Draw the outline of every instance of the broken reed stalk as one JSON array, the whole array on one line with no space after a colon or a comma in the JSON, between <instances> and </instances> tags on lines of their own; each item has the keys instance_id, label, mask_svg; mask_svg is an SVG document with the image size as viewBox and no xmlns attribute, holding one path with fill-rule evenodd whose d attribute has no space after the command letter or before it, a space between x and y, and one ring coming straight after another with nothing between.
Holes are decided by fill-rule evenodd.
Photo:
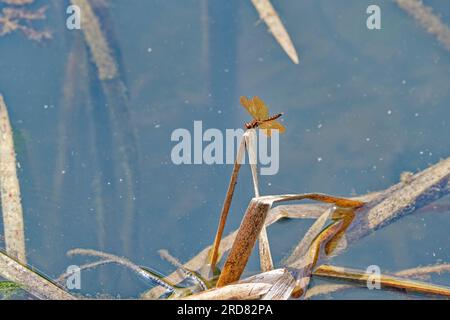
<instances>
[{"instance_id":1,"label":"broken reed stalk","mask_svg":"<svg viewBox=\"0 0 450 320\"><path fill-rule=\"evenodd\" d=\"M257 138L255 129L250 129L246 131L244 136L252 175L252 179L254 188L254 197L257 198L260 196L259 187L259 183L257 169L257 156L256 152L257 148ZM262 228L259 235L259 253L261 270L264 272L269 271L273 269L273 262L271 254L270 245L265 224L263 224Z\"/></svg>"},{"instance_id":2,"label":"broken reed stalk","mask_svg":"<svg viewBox=\"0 0 450 320\"><path fill-rule=\"evenodd\" d=\"M379 278L379 282L382 288L399 289L409 292L424 294L439 295L439 296L450 297L450 288L448 287L436 285L415 280L407 279L393 275L381 274ZM366 271L357 269L345 268L327 265L322 265L314 271L314 275L318 276L350 281L353 281L366 286L370 282L373 280L374 276Z\"/></svg>"},{"instance_id":3,"label":"broken reed stalk","mask_svg":"<svg viewBox=\"0 0 450 320\"><path fill-rule=\"evenodd\" d=\"M277 13L269 0L252 0L252 2L259 14L260 19L264 21L275 38L285 52L294 63L297 64L299 63L298 55L290 37Z\"/></svg>"},{"instance_id":4,"label":"broken reed stalk","mask_svg":"<svg viewBox=\"0 0 450 320\"><path fill-rule=\"evenodd\" d=\"M446 49L450 51L450 28L441 21L440 17L434 14L431 8L423 4L423 2L418 0L395 0L399 7L415 18L423 28L425 28L427 32L435 36L438 40Z\"/></svg>"},{"instance_id":5,"label":"broken reed stalk","mask_svg":"<svg viewBox=\"0 0 450 320\"><path fill-rule=\"evenodd\" d=\"M15 258L22 263L26 264L25 236L24 231L23 211L21 201L21 197L19 181L16 168L17 168L16 154L15 153L12 128L10 122L6 105L2 95L0 93L0 189L5 241L6 251L10 256Z\"/></svg>"},{"instance_id":6,"label":"broken reed stalk","mask_svg":"<svg viewBox=\"0 0 450 320\"><path fill-rule=\"evenodd\" d=\"M0 251L0 276L19 285L23 289L39 299L46 300L71 300L76 299L75 297L41 275L32 270Z\"/></svg>"},{"instance_id":7,"label":"broken reed stalk","mask_svg":"<svg viewBox=\"0 0 450 320\"><path fill-rule=\"evenodd\" d=\"M217 283L217 287L222 287L233 282L238 280L250 256L256 241L259 235L270 207L270 203L261 201L257 199L252 199L246 211L237 235Z\"/></svg>"}]
</instances>

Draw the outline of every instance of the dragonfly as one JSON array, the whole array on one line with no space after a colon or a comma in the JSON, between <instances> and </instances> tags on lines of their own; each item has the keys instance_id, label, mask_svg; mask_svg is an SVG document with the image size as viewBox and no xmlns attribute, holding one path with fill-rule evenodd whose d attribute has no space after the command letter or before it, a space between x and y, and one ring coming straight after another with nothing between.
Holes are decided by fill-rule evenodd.
<instances>
[{"instance_id":1,"label":"dragonfly","mask_svg":"<svg viewBox=\"0 0 450 320\"><path fill-rule=\"evenodd\" d=\"M245 123L245 128L249 129L258 128L262 129L265 134L270 137L273 130L279 130L279 133L285 133L285 127L281 123L275 120L282 116L282 112L269 117L269 111L263 100L256 96L251 99L249 99L243 95L240 99L241 104L250 114L254 118L251 122Z\"/></svg>"}]
</instances>

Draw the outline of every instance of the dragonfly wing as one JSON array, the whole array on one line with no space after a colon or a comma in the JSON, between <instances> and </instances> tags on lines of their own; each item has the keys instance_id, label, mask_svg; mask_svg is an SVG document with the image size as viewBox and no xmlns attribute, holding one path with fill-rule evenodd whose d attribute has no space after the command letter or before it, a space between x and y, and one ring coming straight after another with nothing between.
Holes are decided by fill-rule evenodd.
<instances>
[{"instance_id":1,"label":"dragonfly wing","mask_svg":"<svg viewBox=\"0 0 450 320\"><path fill-rule=\"evenodd\" d=\"M253 101L244 96L241 96L240 101L241 105L249 112L252 117L258 119L257 117L258 113L254 104Z\"/></svg>"},{"instance_id":2,"label":"dragonfly wing","mask_svg":"<svg viewBox=\"0 0 450 320\"><path fill-rule=\"evenodd\" d=\"M275 130L279 130L280 135L281 134L284 133L286 129L285 128L281 123L275 120L266 122L260 124L259 128L268 136L270 137L272 132L270 131Z\"/></svg>"},{"instance_id":3,"label":"dragonfly wing","mask_svg":"<svg viewBox=\"0 0 450 320\"><path fill-rule=\"evenodd\" d=\"M252 100L257 114L256 115L256 119L261 120L263 120L269 118L269 111L267 107L263 101L259 97L255 96Z\"/></svg>"}]
</instances>

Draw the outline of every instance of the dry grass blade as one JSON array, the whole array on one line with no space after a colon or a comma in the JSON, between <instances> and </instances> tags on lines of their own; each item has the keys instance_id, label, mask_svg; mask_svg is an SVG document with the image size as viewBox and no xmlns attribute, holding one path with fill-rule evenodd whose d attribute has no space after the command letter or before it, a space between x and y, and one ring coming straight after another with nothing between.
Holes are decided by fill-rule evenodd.
<instances>
[{"instance_id":1,"label":"dry grass blade","mask_svg":"<svg viewBox=\"0 0 450 320\"><path fill-rule=\"evenodd\" d=\"M264 272L268 271L273 270L274 266L273 265L273 260L271 254L270 245L265 224L264 224L261 229L261 233L260 231L258 242L259 240L259 249L260 263L261 271Z\"/></svg>"},{"instance_id":2,"label":"dry grass blade","mask_svg":"<svg viewBox=\"0 0 450 320\"><path fill-rule=\"evenodd\" d=\"M257 137L255 129L248 129L244 134L243 139L245 140L245 144L248 155L252 176L253 183L254 189L254 197L259 197L260 195L259 188L259 184L257 170Z\"/></svg>"},{"instance_id":3,"label":"dry grass blade","mask_svg":"<svg viewBox=\"0 0 450 320\"><path fill-rule=\"evenodd\" d=\"M257 138L255 129L248 129L244 135L244 137L246 144L246 148L248 153L252 176L254 188L254 193L255 198L260 197L258 176L257 169L257 156L256 152L257 148ZM273 269L273 262L271 254L270 246L265 225L263 225L259 237L259 251L261 270L264 272L269 271Z\"/></svg>"},{"instance_id":4,"label":"dry grass blade","mask_svg":"<svg viewBox=\"0 0 450 320\"><path fill-rule=\"evenodd\" d=\"M1 94L0 97L0 189L6 251L8 255L17 259L22 263L26 265L26 258L24 230L23 211L21 201L20 187L16 169L17 165L16 156L14 147L13 134L6 105Z\"/></svg>"},{"instance_id":5,"label":"dry grass blade","mask_svg":"<svg viewBox=\"0 0 450 320\"><path fill-rule=\"evenodd\" d=\"M284 273L278 280L274 281L273 286L269 290L261 299L264 300L285 300L289 299L295 287L295 277L286 268Z\"/></svg>"},{"instance_id":6,"label":"dry grass blade","mask_svg":"<svg viewBox=\"0 0 450 320\"><path fill-rule=\"evenodd\" d=\"M318 218L303 237L299 244L295 247L292 253L289 257L283 264L288 265L292 264L306 254L309 247L315 238L317 237L324 227L326 223L330 218L335 208L329 208Z\"/></svg>"},{"instance_id":7,"label":"dry grass blade","mask_svg":"<svg viewBox=\"0 0 450 320\"><path fill-rule=\"evenodd\" d=\"M429 278L431 273L439 273L450 272L450 264L441 264L437 265L422 267L418 267L404 270L394 273L395 276L404 277L425 278ZM315 296L332 293L343 290L355 288L355 285L351 284L325 284L315 286L309 289L306 294L305 299L309 299ZM321 265L317 270L319 273L324 270ZM327 267L333 267L328 265Z\"/></svg>"},{"instance_id":8,"label":"dry grass blade","mask_svg":"<svg viewBox=\"0 0 450 320\"><path fill-rule=\"evenodd\" d=\"M190 278L194 280L199 288L202 290L206 290L208 289L206 285L203 280L198 277L195 273L187 269L180 263L178 259L172 256L168 251L168 250L163 249L158 251L161 257L176 267L180 270L184 277Z\"/></svg>"},{"instance_id":9,"label":"dry grass blade","mask_svg":"<svg viewBox=\"0 0 450 320\"><path fill-rule=\"evenodd\" d=\"M298 260L293 262L289 267L299 270L299 272L296 279L295 288L292 293L293 298L303 298L308 288L312 273L317 266L322 262L322 258L326 256L325 248L328 243L341 231L344 224L342 220L339 220L330 225L321 232L314 240L304 255Z\"/></svg>"},{"instance_id":10,"label":"dry grass blade","mask_svg":"<svg viewBox=\"0 0 450 320\"><path fill-rule=\"evenodd\" d=\"M25 290L37 298L45 300L71 300L76 298L44 277L38 274L0 251L0 276L21 286Z\"/></svg>"},{"instance_id":11,"label":"dry grass blade","mask_svg":"<svg viewBox=\"0 0 450 320\"><path fill-rule=\"evenodd\" d=\"M252 2L259 14L260 18L264 21L275 38L280 45L286 53L295 64L299 63L298 55L290 37L285 28L274 8L269 0L252 0Z\"/></svg>"},{"instance_id":12,"label":"dry grass blade","mask_svg":"<svg viewBox=\"0 0 450 320\"><path fill-rule=\"evenodd\" d=\"M183 299L190 300L252 300L261 298L265 294L267 293L272 286L272 284L266 283L239 283L235 284L231 284L224 287L212 289L205 291L192 295L186 297Z\"/></svg>"},{"instance_id":13,"label":"dry grass blade","mask_svg":"<svg viewBox=\"0 0 450 320\"><path fill-rule=\"evenodd\" d=\"M296 204L294 205L281 205L271 208L271 209L267 217L266 225L269 225L282 218L291 219L316 219L320 217L329 206L321 204Z\"/></svg>"},{"instance_id":14,"label":"dry grass blade","mask_svg":"<svg viewBox=\"0 0 450 320\"><path fill-rule=\"evenodd\" d=\"M303 194L292 194L278 195L266 196L260 197L261 201L270 201L276 203L280 202L293 201L305 200L305 199L317 201L325 203L333 204L340 207L345 208L356 208L364 206L365 202L361 200L341 197L338 197L320 193L307 193Z\"/></svg>"},{"instance_id":15,"label":"dry grass blade","mask_svg":"<svg viewBox=\"0 0 450 320\"><path fill-rule=\"evenodd\" d=\"M278 290L282 287L289 287L288 282L292 282L293 277L288 270L283 268L284 269L276 269L247 278L235 283L233 283L223 287L211 289L203 292L186 297L183 299L198 300L240 300L259 299L267 294L274 288L270 294L277 298L281 299L284 295Z\"/></svg>"},{"instance_id":16,"label":"dry grass blade","mask_svg":"<svg viewBox=\"0 0 450 320\"><path fill-rule=\"evenodd\" d=\"M420 281L407 279L396 276L381 274L379 280L382 288L400 289L409 292L413 292L423 294L440 295L438 296L450 297L450 288L448 287L431 284ZM324 277L353 281L366 286L368 282L372 280L373 275L361 270L331 266L327 265L323 265L315 270L314 275Z\"/></svg>"}]
</instances>

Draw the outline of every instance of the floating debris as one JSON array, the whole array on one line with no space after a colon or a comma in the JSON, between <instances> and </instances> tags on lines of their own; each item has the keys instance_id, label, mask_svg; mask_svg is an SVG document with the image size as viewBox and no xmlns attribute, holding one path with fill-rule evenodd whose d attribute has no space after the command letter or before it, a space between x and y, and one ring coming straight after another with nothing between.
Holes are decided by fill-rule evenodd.
<instances>
[{"instance_id":1,"label":"floating debris","mask_svg":"<svg viewBox=\"0 0 450 320\"><path fill-rule=\"evenodd\" d=\"M28 11L21 7L7 7L2 9L0 16L0 37L18 31L22 32L29 40L41 41L52 37L50 31L39 31L27 26L31 21L38 20L42 20L46 18L45 13L47 7L42 7L36 11ZM0 2L12 5L19 6L29 4L33 2L33 0L0 0Z\"/></svg>"}]
</instances>

